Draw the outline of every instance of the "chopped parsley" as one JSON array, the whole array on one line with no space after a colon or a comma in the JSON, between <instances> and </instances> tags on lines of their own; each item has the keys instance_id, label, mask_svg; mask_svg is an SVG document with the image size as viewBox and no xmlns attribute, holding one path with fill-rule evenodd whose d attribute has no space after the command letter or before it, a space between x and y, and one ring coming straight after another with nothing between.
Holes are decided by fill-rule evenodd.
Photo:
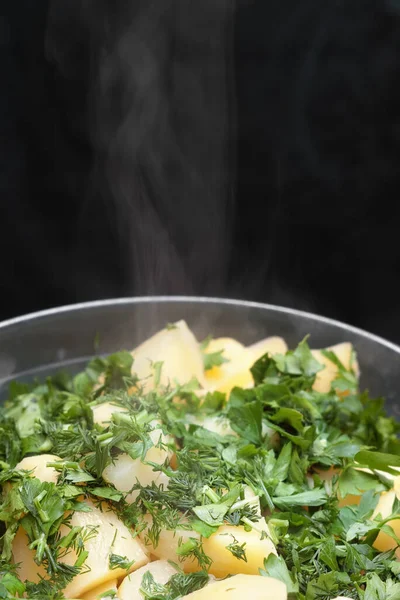
<instances>
[{"instance_id":1,"label":"chopped parsley","mask_svg":"<svg viewBox=\"0 0 400 600\"><path fill-rule=\"evenodd\" d=\"M321 368L305 340L285 355L263 356L252 366L253 389L234 388L227 397L219 392L202 395L198 383L160 385L161 363L155 364L155 389L147 390L135 376L132 356L127 351L91 361L83 372L75 376L64 374L31 385L12 383L8 400L0 412L0 484L2 492L0 507L0 598L64 599L63 591L77 574L86 573L87 541L100 534L97 528L71 526L71 513L89 510L87 500L100 509L106 504L133 533L156 548L163 530L177 531L176 574L161 586L148 571L142 579L141 592L144 599L174 600L208 585L213 562L207 552L207 540L222 527L230 527L225 547L239 565L249 565L249 544L233 532L254 531L274 544L277 553L266 555L258 573L284 581L291 600L329 600L341 595L356 600L400 600L400 563L396 558L399 531L392 523L400 518L400 498L394 497L391 515L376 514L381 493L391 490L400 465L399 424L385 413L383 401L358 390L357 373L346 369L331 351L323 353L339 370L329 393L316 392L312 387ZM119 490L102 475L123 454L155 471L150 485L135 479L130 490ZM14 539L21 529L26 535L36 563L47 575L39 581L21 581L12 554ZM58 475L58 482L43 482L30 471L16 466L26 457L51 453L58 458L47 463ZM201 345L205 371L226 362L223 351L207 354L208 339ZM110 546L109 570L134 568L133 557L118 555ZM116 408L108 423L100 425L94 417L96 409L109 404ZM381 533L391 538L393 547L382 553L374 545ZM164 450L167 457L162 464L148 458L150 449ZM226 431L207 425L211 422L227 424ZM191 560L191 574L181 570ZM63 559L72 553L76 557L72 563ZM357 498L348 505L346 498ZM128 499L135 492L135 502Z\"/></svg>"}]
</instances>

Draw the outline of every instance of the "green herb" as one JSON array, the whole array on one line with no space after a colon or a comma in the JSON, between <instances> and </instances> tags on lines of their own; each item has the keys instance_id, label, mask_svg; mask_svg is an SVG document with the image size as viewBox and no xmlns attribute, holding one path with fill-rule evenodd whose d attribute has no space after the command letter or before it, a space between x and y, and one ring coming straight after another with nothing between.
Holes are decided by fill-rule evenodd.
<instances>
[{"instance_id":1,"label":"green herb","mask_svg":"<svg viewBox=\"0 0 400 600\"><path fill-rule=\"evenodd\" d=\"M170 578L167 584L163 585L156 583L151 573L147 572L143 577L140 592L143 598L150 600L175 600L203 588L208 582L209 578L207 572L203 571L199 571L191 574L178 573Z\"/></svg>"},{"instance_id":2,"label":"green herb","mask_svg":"<svg viewBox=\"0 0 400 600\"><path fill-rule=\"evenodd\" d=\"M393 502L392 514L372 518L381 492L391 489L400 464L399 424L385 413L383 401L359 392L356 373L345 368L331 351L323 353L339 370L329 393L320 394L312 388L320 367L305 340L285 355L264 356L251 368L255 385L250 389L233 388L228 398L220 392L204 394L196 380L162 385L162 362L153 363L155 389L146 392L135 375L132 353L121 352L106 358L97 357L78 375L62 374L31 385L12 383L8 400L0 412L0 484L2 492L0 507L0 598L63 599L63 589L77 575L85 572L88 553L84 544L99 533L96 527L72 527L70 514L89 509L86 499L114 511L129 529L156 548L164 531L187 531L183 541L177 534L176 573L165 586L157 584L149 572L143 578L141 592L144 598L175 600L207 585L212 561L205 551L205 541L223 525L230 527L225 546L243 568L249 560L249 543L234 535L236 526L272 539L278 553L266 556L260 572L285 582L290 600L330 600L338 595L358 600L400 599L400 568L393 549L383 554L373 547L380 531L392 538L394 549L400 542L392 522L400 513L400 501ZM148 484L134 480L131 491L138 492L134 503L127 502L127 493L117 489L103 477L105 468L113 464L122 453L153 471L155 480ZM19 528L24 529L37 564L45 568L48 578L37 583L21 581L12 560L13 540ZM47 453L60 457L46 465L59 472L58 484L42 482L15 466L26 456ZM113 415L106 427L94 424L92 408L104 402L125 409ZM205 369L224 364L223 352L207 353L209 338L201 344ZM110 547L108 568L130 570L133 558L116 554ZM190 561L196 571L190 575L178 572L181 561ZM228 423L228 435L211 430L220 423ZM62 559L73 550L76 554L75 563L68 566ZM157 450L174 457L156 462ZM342 507L343 500L358 498L360 503Z\"/></svg>"},{"instance_id":3,"label":"green herb","mask_svg":"<svg viewBox=\"0 0 400 600\"><path fill-rule=\"evenodd\" d=\"M127 571L131 568L135 561L133 560L129 561L129 560L126 556L122 556L114 554L111 554L109 558L109 566L111 570L118 569L123 569Z\"/></svg>"}]
</instances>

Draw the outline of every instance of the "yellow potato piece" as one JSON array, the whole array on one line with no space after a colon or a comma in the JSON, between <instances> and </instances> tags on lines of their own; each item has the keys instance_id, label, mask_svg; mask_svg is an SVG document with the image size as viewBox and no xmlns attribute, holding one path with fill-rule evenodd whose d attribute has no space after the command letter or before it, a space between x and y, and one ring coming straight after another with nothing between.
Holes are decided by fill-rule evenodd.
<instances>
[{"instance_id":1,"label":"yellow potato piece","mask_svg":"<svg viewBox=\"0 0 400 600\"><path fill-rule=\"evenodd\" d=\"M230 425L230 421L226 418L222 418L218 416L211 416L213 417L208 417L203 420L198 419L197 418L195 422L203 427L209 431L216 433L223 436L226 435L230 435L237 436L237 433L233 431Z\"/></svg>"},{"instance_id":2,"label":"yellow potato piece","mask_svg":"<svg viewBox=\"0 0 400 600\"><path fill-rule=\"evenodd\" d=\"M115 579L107 582L99 586L85 594L82 598L82 600L98 600L101 596L101 600L112 600L115 596L116 591L117 593L117 580ZM110 595L104 596L105 592L110 592ZM114 593L114 595L111 594Z\"/></svg>"},{"instance_id":3,"label":"yellow potato piece","mask_svg":"<svg viewBox=\"0 0 400 600\"><path fill-rule=\"evenodd\" d=\"M183 597L182 600L220 600L221 598L225 600L244 600L250 598L253 600L287 600L287 590L284 583L276 579L269 577L264 577L257 575L250 575L240 574L227 579L210 584L201 589Z\"/></svg>"},{"instance_id":4,"label":"yellow potato piece","mask_svg":"<svg viewBox=\"0 0 400 600\"><path fill-rule=\"evenodd\" d=\"M388 518L393 513L393 504L396 497L396 493L393 489L388 491L381 493L379 501L371 518L376 518L379 514L384 519ZM381 552L385 552L391 549L397 548L397 542L386 533L381 531L378 535L373 545L375 548ZM400 519L393 519L386 524L391 527L397 536L400 537ZM396 555L399 560L400 558L400 550L396 550Z\"/></svg>"},{"instance_id":5,"label":"yellow potato piece","mask_svg":"<svg viewBox=\"0 0 400 600\"><path fill-rule=\"evenodd\" d=\"M316 374L316 379L313 386L314 390L322 393L326 393L330 391L331 385L338 373L338 367L323 355L321 350L312 350L311 352L316 360L322 364L325 368ZM353 347L351 343L343 343L327 348L327 350L332 351L347 370L348 370L352 367L358 376L359 370L357 362L352 363Z\"/></svg>"},{"instance_id":6,"label":"yellow potato piece","mask_svg":"<svg viewBox=\"0 0 400 600\"><path fill-rule=\"evenodd\" d=\"M284 340L279 337L269 337L247 347L232 338L219 338L211 341L205 351L207 353L213 353L223 350L223 357L230 361L205 372L206 378L211 388L228 394L235 386L246 388L253 386L253 379L250 370L254 363L267 352L271 354L284 353L287 351L287 346Z\"/></svg>"},{"instance_id":7,"label":"yellow potato piece","mask_svg":"<svg viewBox=\"0 0 400 600\"><path fill-rule=\"evenodd\" d=\"M284 339L280 337L269 337L258 342L248 347L248 349L251 353L253 357L253 362L255 362L267 353L271 355L278 354L284 354L288 351L288 347Z\"/></svg>"},{"instance_id":8,"label":"yellow potato piece","mask_svg":"<svg viewBox=\"0 0 400 600\"><path fill-rule=\"evenodd\" d=\"M163 473L159 471L154 471L152 466L144 463L139 459L132 459L128 454L121 454L116 458L114 462L107 466L103 472L102 476L105 481L114 485L116 489L122 492L129 492L138 481L143 486L148 486L154 481L158 487L163 484L165 489L168 485L168 477ZM159 427L159 423L155 421L150 424L155 428L149 434L154 446L149 449L146 455L146 461L152 462L161 465L169 458L171 453L165 448L156 447L161 442L166 445L171 439L164 435ZM135 501L139 494L139 490L134 490L126 496L126 500L131 503Z\"/></svg>"},{"instance_id":9,"label":"yellow potato piece","mask_svg":"<svg viewBox=\"0 0 400 600\"><path fill-rule=\"evenodd\" d=\"M112 420L112 415L118 413L126 413L127 411L126 409L120 406L115 405L111 403L104 403L92 407L93 417L94 423L99 425L103 427L108 427Z\"/></svg>"},{"instance_id":10,"label":"yellow potato piece","mask_svg":"<svg viewBox=\"0 0 400 600\"><path fill-rule=\"evenodd\" d=\"M260 500L259 496L254 493L253 489L249 486L245 486L244 491L244 498L247 500L251 501L257 498L257 503L255 503L251 502L252 507L256 509L257 514L260 518L260 522L262 526L261 528L267 532L269 535L269 531L265 521L265 519L261 519L261 511Z\"/></svg>"},{"instance_id":11,"label":"yellow potato piece","mask_svg":"<svg viewBox=\"0 0 400 600\"><path fill-rule=\"evenodd\" d=\"M65 595L73 598L107 581L126 576L127 570L120 568L110 569L109 560L111 554L127 557L129 561L135 561L128 572L133 571L139 568L148 562L149 558L143 546L137 538L133 538L131 532L117 516L105 503L100 510L91 501L85 500L91 509L91 512L75 512L71 519L71 526L97 527L97 534L85 542L85 548L89 553L85 566L90 568L89 572L83 573L74 578L65 591ZM65 563L73 564L75 560L74 552L72 552L65 557Z\"/></svg>"},{"instance_id":12,"label":"yellow potato piece","mask_svg":"<svg viewBox=\"0 0 400 600\"><path fill-rule=\"evenodd\" d=\"M146 548L152 555L158 559L167 560L178 563L181 568L186 572L193 572L199 569L198 561L191 557L181 560L177 554L177 550L180 545L186 543L192 538L200 541L200 535L194 531L184 529L178 527L176 530L164 529L160 532L159 538L155 546L148 538L147 528L139 534L140 540L144 543ZM147 522L150 529L152 520L147 514L144 518Z\"/></svg>"},{"instance_id":13,"label":"yellow potato piece","mask_svg":"<svg viewBox=\"0 0 400 600\"><path fill-rule=\"evenodd\" d=\"M342 507L350 505L359 505L362 498L363 490L359 490L359 494L348 494L343 498L338 492L338 506ZM322 481L330 482L334 476L340 474L340 469L334 467L324 470L313 466L313 469L318 475ZM397 485L398 492L396 492L400 500L400 476L397 477L389 473L377 470L376 473L383 475L387 479L392 479L393 481L395 492ZM360 467L355 469L369 474L374 472L367 468ZM396 470L400 469L396 467L391 467Z\"/></svg>"},{"instance_id":14,"label":"yellow potato piece","mask_svg":"<svg viewBox=\"0 0 400 600\"><path fill-rule=\"evenodd\" d=\"M251 366L254 362L252 353L239 342L230 338L220 338L211 340L205 351L208 355L223 350L223 357L229 361L211 369L205 372L206 379L208 383L208 387L228 394L234 386L243 387L247 387L251 386L253 381L250 371Z\"/></svg>"},{"instance_id":15,"label":"yellow potato piece","mask_svg":"<svg viewBox=\"0 0 400 600\"><path fill-rule=\"evenodd\" d=\"M393 479L393 488L395 492L397 499L399 499L400 501L400 476L395 476ZM385 473L386 476L390 476L390 475ZM399 470L398 468L395 470Z\"/></svg>"},{"instance_id":16,"label":"yellow potato piece","mask_svg":"<svg viewBox=\"0 0 400 600\"><path fill-rule=\"evenodd\" d=\"M14 563L20 563L17 570L18 576L23 582L27 580L37 584L41 578L48 578L46 570L42 565L38 566L34 561L34 552L28 548L29 540L24 530L20 527L17 532L12 544L13 560Z\"/></svg>"},{"instance_id":17,"label":"yellow potato piece","mask_svg":"<svg viewBox=\"0 0 400 600\"><path fill-rule=\"evenodd\" d=\"M31 476L38 479L42 482L57 483L59 475L58 471L52 467L48 467L46 463L61 461L61 459L57 456L48 454L26 457L16 465L15 469L22 470L33 471Z\"/></svg>"},{"instance_id":18,"label":"yellow potato piece","mask_svg":"<svg viewBox=\"0 0 400 600\"><path fill-rule=\"evenodd\" d=\"M126 575L127 571L121 568L110 569L109 560L111 554L119 555L135 561L128 572L138 569L149 561L147 553L139 540L133 538L130 531L104 503L101 510L90 501L84 500L90 508L90 512L76 512L72 514L70 522L72 528L76 526L97 530L96 534L85 542L85 548L89 553L84 566L90 570L76 576L68 585L64 591L65 596L71 598L79 598L83 594L104 583ZM40 581L38 575L47 576L43 568L36 565L34 561L35 553L27 547L28 539L24 531L20 528L13 543L13 557L15 563L21 563L19 570L19 575L23 581L27 579L34 582ZM74 564L76 560L76 553L72 550L64 557L63 562L70 565ZM64 525L60 529L61 535L67 535L71 530Z\"/></svg>"},{"instance_id":19,"label":"yellow potato piece","mask_svg":"<svg viewBox=\"0 0 400 600\"><path fill-rule=\"evenodd\" d=\"M166 584L173 575L177 573L176 569L171 566L171 564L164 560L157 560L139 569L124 579L118 590L118 598L121 600L143 600L143 596L140 592L143 576L149 571L156 583L162 585Z\"/></svg>"},{"instance_id":20,"label":"yellow potato piece","mask_svg":"<svg viewBox=\"0 0 400 600\"><path fill-rule=\"evenodd\" d=\"M268 537L261 539L261 534L253 528L250 532L245 531L244 527L225 525L220 527L218 531L209 538L203 540L203 549L206 555L210 557L213 561L209 572L217 577L224 577L230 574L237 574L241 573L258 575L259 569L263 567L264 562L264 558L268 557L271 553L276 554L276 550L274 545ZM246 542L245 549L247 562L239 559L233 555L231 551L226 547L234 542L240 545Z\"/></svg>"},{"instance_id":21,"label":"yellow potato piece","mask_svg":"<svg viewBox=\"0 0 400 600\"><path fill-rule=\"evenodd\" d=\"M205 382L202 356L198 342L184 320L175 323L173 328L164 329L159 332L132 351L134 362L132 370L142 380L141 384L148 390L154 387L154 372L152 368L152 363L163 361L163 367L161 373L161 384L166 385L170 383L174 385L175 380L182 384L186 383L194 377L204 386Z\"/></svg>"},{"instance_id":22,"label":"yellow potato piece","mask_svg":"<svg viewBox=\"0 0 400 600\"><path fill-rule=\"evenodd\" d=\"M269 537L262 538L262 534L254 529L248 532L241 526L224 525L220 527L218 531L209 538L203 538L202 542L204 552L213 562L209 570L210 574L220 577L238 573L259 574L258 569L263 567L264 558L272 553L277 554L276 549ZM163 529L160 533L156 547L148 540L146 530L139 535L146 545L151 554L157 558L177 562L185 572L193 572L199 569L198 561L192 557L188 557L182 562L177 554L177 550L180 545L188 542L190 538L201 540L200 535L193 531L180 528L176 530ZM237 559L227 547L233 542L241 545L246 542L245 548L247 561ZM269 532L264 518L254 525L260 530L264 530L268 537ZM144 517L151 527L151 516Z\"/></svg>"}]
</instances>

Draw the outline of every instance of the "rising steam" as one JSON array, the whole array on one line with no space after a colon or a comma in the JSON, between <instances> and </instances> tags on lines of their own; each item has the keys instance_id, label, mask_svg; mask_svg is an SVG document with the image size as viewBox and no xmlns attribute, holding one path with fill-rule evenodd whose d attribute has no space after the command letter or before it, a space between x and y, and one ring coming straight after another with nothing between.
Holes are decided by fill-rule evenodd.
<instances>
[{"instance_id":1,"label":"rising steam","mask_svg":"<svg viewBox=\"0 0 400 600\"><path fill-rule=\"evenodd\" d=\"M118 237L121 266L125 273L126 293L144 294L197 293L223 293L230 250L232 226L231 193L233 159L230 142L234 96L231 66L233 0L205 0L198 2L171 0L116 2L75 0L66 6L64 2L53 2L48 21L47 54L64 72L71 68L71 55L78 63L80 50L86 58L86 71L90 84L87 106L87 118L95 156L88 195L106 203L109 216Z\"/></svg>"}]
</instances>

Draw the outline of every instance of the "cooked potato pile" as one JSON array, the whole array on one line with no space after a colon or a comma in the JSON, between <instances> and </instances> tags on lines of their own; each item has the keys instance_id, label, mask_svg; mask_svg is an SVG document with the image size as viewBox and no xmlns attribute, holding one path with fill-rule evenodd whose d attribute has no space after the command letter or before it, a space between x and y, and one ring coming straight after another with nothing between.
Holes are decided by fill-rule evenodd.
<instances>
[{"instance_id":1,"label":"cooked potato pile","mask_svg":"<svg viewBox=\"0 0 400 600\"><path fill-rule=\"evenodd\" d=\"M315 600L329 598L334 600L400 598L400 517L400 446L397 436L399 425L385 414L381 402L359 392L359 368L352 344L342 343L324 350L310 350L306 339L291 351L281 337L268 337L248 346L228 337L199 341L183 320L166 327L132 351L94 359L81 374L59 376L31 386L14 383L0 417L1 545L0 598L24 598L92 600L189 599Z\"/></svg>"}]
</instances>

